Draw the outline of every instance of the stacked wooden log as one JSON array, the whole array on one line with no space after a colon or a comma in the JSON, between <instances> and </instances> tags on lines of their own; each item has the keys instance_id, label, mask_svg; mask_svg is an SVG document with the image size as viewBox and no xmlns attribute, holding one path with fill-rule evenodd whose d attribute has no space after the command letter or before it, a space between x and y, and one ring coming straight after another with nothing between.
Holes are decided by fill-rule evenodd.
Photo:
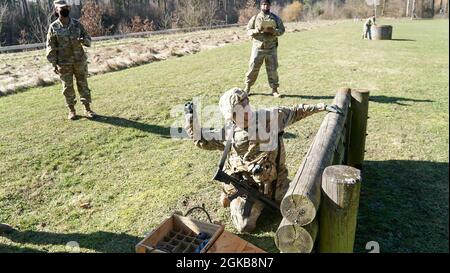
<instances>
[{"instance_id":1,"label":"stacked wooden log","mask_svg":"<svg viewBox=\"0 0 450 273\"><path fill-rule=\"evenodd\" d=\"M322 178L326 168L333 165L347 165L350 160L353 166L360 167L364 156L364 150L367 122L368 92L351 91L347 88L339 90L333 102L343 110L343 115L331 113L327 114L310 148L292 182L280 206L281 212L284 217L276 233L275 242L279 250L284 253L291 252L307 253L313 251L318 237L321 238L321 228L327 231L335 229L331 225L339 225L339 223L352 223L353 216L342 219L338 216L330 221L326 215L319 219L319 207L321 206ZM352 192L359 196L359 187L347 187L347 181L353 181L350 185L359 184L360 179L360 173L349 167L341 166L338 170L333 171L326 180L327 214L340 214L342 208L348 209L347 203L335 206L330 205L333 201L347 199L353 202L350 210L353 214L355 207L353 203L360 200L353 198L348 199L346 195L338 191L352 188ZM316 248L317 250L341 252L335 249ZM343 230L349 231L350 238L353 231L344 227ZM341 238L327 238L328 241ZM331 181L340 181L335 185ZM342 251L349 252L348 247ZM351 178L346 176L353 174ZM327 224L328 227L320 227ZM338 242L333 245L340 245ZM349 243L353 246L353 241Z\"/></svg>"}]
</instances>

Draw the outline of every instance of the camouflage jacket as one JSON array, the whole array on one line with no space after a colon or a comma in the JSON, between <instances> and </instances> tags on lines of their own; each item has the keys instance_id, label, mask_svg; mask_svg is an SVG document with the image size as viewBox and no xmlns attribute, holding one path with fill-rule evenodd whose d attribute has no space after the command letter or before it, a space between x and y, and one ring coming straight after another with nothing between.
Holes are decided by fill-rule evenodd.
<instances>
[{"instance_id":1,"label":"camouflage jacket","mask_svg":"<svg viewBox=\"0 0 450 273\"><path fill-rule=\"evenodd\" d=\"M366 27L370 27L369 28L373 25L375 25L375 19L371 18L368 18L365 22L364 26Z\"/></svg>"},{"instance_id":2,"label":"camouflage jacket","mask_svg":"<svg viewBox=\"0 0 450 273\"><path fill-rule=\"evenodd\" d=\"M276 15L272 13L268 14L261 12L260 13L252 17L249 22L247 26L247 34L252 37L254 45L255 45L259 48L264 49L270 49L274 48L278 46L278 37L284 34L285 30L284 24L280 18ZM274 35L267 33L262 33L261 28L263 21L274 21L276 26Z\"/></svg>"},{"instance_id":3,"label":"camouflage jacket","mask_svg":"<svg viewBox=\"0 0 450 273\"><path fill-rule=\"evenodd\" d=\"M287 170L285 164L285 153L283 139L278 132L284 132L286 127L298 121L311 115L325 110L324 104L314 105L306 105L302 104L292 107L279 107L265 110L261 110L256 113L256 120L259 120L258 116L264 116L260 119L267 123L265 128L271 128L271 122L274 129L275 137L271 139L274 143L270 144L268 138L261 139L256 133L256 137L251 137L252 133L247 129L235 128L232 137L232 147L227 161L225 166L225 170L229 175L240 174L247 178L251 178L254 182L261 183L271 182L277 179L287 179ZM225 128L215 131L202 129L201 137L194 139L194 143L197 147L208 150L219 150L223 151L225 146ZM186 123L186 131L192 139L194 136L194 127L192 119ZM262 172L255 174L252 171L256 165L262 166ZM279 155L279 163L276 162ZM272 113L276 115L268 115Z\"/></svg>"},{"instance_id":4,"label":"camouflage jacket","mask_svg":"<svg viewBox=\"0 0 450 273\"><path fill-rule=\"evenodd\" d=\"M59 65L70 64L86 61L87 57L83 49L83 45L90 48L91 42L91 38L81 23L77 19L70 18L70 22L65 27L59 19L53 22L49 27L47 38L47 60L54 65L59 64ZM83 38L82 43L77 39Z\"/></svg>"}]
</instances>

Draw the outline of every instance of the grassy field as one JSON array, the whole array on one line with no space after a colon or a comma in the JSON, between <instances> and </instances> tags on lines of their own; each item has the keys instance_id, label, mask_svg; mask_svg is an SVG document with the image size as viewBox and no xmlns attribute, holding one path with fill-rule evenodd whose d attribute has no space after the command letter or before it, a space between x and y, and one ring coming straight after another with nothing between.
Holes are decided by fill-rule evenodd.
<instances>
[{"instance_id":1,"label":"grassy field","mask_svg":"<svg viewBox=\"0 0 450 273\"><path fill-rule=\"evenodd\" d=\"M78 241L83 252L132 252L135 244L150 230L175 211L186 211L191 207L204 203L214 220L222 221L228 230L233 231L228 211L218 206L219 186L211 180L221 153L196 149L190 141L170 139L170 126L179 119L170 115L171 108L199 96L204 105L216 104L221 94L229 88L242 85L250 51L250 41L244 41L224 47L90 78L95 110L103 116L94 121L83 119L73 122L67 121L60 84L0 98L0 221L16 226L18 231L0 237L0 252L63 252L68 241ZM382 252L449 252L448 221L449 115L448 20L400 20L379 22L394 25L394 41L361 41L361 24L350 22L306 32L289 33L281 38L279 53L283 99L276 100L266 94L270 93L263 70L253 92L252 103L256 105L293 105L299 103L330 102L340 87L362 88L371 90L370 115L359 217L355 250L364 253L367 241L378 241ZM286 144L290 178L294 175L320 124L324 114L317 114L289 128ZM264 213L256 233L239 235L270 252L277 252L273 240L274 233L281 219Z\"/></svg>"},{"instance_id":2,"label":"grassy field","mask_svg":"<svg viewBox=\"0 0 450 273\"><path fill-rule=\"evenodd\" d=\"M245 26L220 29L168 34L157 34L151 36L113 40L95 41L90 48L85 48L89 62L89 74L94 75L107 73L167 59L173 57L180 57L242 41L247 39ZM53 67L47 60L45 56L45 49L14 53L0 54L0 96L12 94L28 90L34 87L40 87L52 85L59 82L59 78L53 71ZM335 21L319 20L310 22L295 22L286 24L288 32L306 31L329 25L333 25L344 21Z\"/></svg>"}]
</instances>

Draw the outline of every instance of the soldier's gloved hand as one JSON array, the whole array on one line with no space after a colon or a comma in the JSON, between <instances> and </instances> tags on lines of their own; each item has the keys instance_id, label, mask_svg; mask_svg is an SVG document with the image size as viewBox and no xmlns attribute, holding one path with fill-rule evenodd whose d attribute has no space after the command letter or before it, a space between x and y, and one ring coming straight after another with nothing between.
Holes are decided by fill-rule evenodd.
<instances>
[{"instance_id":1,"label":"soldier's gloved hand","mask_svg":"<svg viewBox=\"0 0 450 273\"><path fill-rule=\"evenodd\" d=\"M55 70L53 70L55 74L59 75L60 73L57 65L55 64L54 63L53 68Z\"/></svg>"},{"instance_id":2,"label":"soldier's gloved hand","mask_svg":"<svg viewBox=\"0 0 450 273\"><path fill-rule=\"evenodd\" d=\"M344 115L344 114L341 108L336 105L327 105L326 104L325 109L328 112L335 113L340 115Z\"/></svg>"},{"instance_id":3,"label":"soldier's gloved hand","mask_svg":"<svg viewBox=\"0 0 450 273\"><path fill-rule=\"evenodd\" d=\"M253 175L257 175L261 173L263 170L262 166L258 164L255 164L251 170L251 172Z\"/></svg>"},{"instance_id":4,"label":"soldier's gloved hand","mask_svg":"<svg viewBox=\"0 0 450 273\"><path fill-rule=\"evenodd\" d=\"M194 104L191 102L189 102L185 104L184 109L186 122L191 123L193 119Z\"/></svg>"},{"instance_id":5,"label":"soldier's gloved hand","mask_svg":"<svg viewBox=\"0 0 450 273\"><path fill-rule=\"evenodd\" d=\"M269 28L267 28L265 32L269 34L274 35L275 33L275 29L271 27Z\"/></svg>"},{"instance_id":6,"label":"soldier's gloved hand","mask_svg":"<svg viewBox=\"0 0 450 273\"><path fill-rule=\"evenodd\" d=\"M194 108L194 104L191 102L189 102L185 104L184 108L185 114L193 114Z\"/></svg>"},{"instance_id":7,"label":"soldier's gloved hand","mask_svg":"<svg viewBox=\"0 0 450 273\"><path fill-rule=\"evenodd\" d=\"M86 45L85 42L85 41L84 37L80 37L77 39L82 45Z\"/></svg>"}]
</instances>

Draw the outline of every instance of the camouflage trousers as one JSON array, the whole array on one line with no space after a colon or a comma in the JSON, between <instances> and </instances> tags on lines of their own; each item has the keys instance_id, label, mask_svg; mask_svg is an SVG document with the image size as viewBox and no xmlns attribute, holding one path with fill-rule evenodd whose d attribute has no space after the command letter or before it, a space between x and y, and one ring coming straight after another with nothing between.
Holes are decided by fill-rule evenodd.
<instances>
[{"instance_id":1,"label":"camouflage trousers","mask_svg":"<svg viewBox=\"0 0 450 273\"><path fill-rule=\"evenodd\" d=\"M256 200L253 205L249 216L244 216L244 211L247 200L248 199L244 197L240 196L232 200L230 204L230 212L232 221L236 229L240 232L252 232L256 227L256 223L262 212L264 208L264 204L260 201ZM282 199L286 193L288 189L290 180L286 179L279 180L276 186L274 195L276 203L280 204ZM223 184L223 189L226 195L230 196L236 192L236 190L233 186L229 185Z\"/></svg>"},{"instance_id":2,"label":"camouflage trousers","mask_svg":"<svg viewBox=\"0 0 450 273\"><path fill-rule=\"evenodd\" d=\"M363 32L363 38L366 39L372 40L372 36L371 27L365 26Z\"/></svg>"},{"instance_id":3,"label":"camouflage trousers","mask_svg":"<svg viewBox=\"0 0 450 273\"><path fill-rule=\"evenodd\" d=\"M84 104L91 103L91 94L90 90L88 86L87 78L88 74L87 63L85 62L76 63L67 65L58 65L58 69L60 74L60 78L63 86L62 94L65 96L66 106L74 106L76 103L76 98L73 79L75 75L78 92L80 97L80 101Z\"/></svg>"},{"instance_id":4,"label":"camouflage trousers","mask_svg":"<svg viewBox=\"0 0 450 273\"><path fill-rule=\"evenodd\" d=\"M249 88L256 82L259 72L263 62L265 62L266 70L270 87L273 88L279 88L279 78L277 70L278 66L277 47L270 49L260 49L257 45L253 45L251 56L249 64L249 69L246 75L246 84Z\"/></svg>"}]
</instances>

